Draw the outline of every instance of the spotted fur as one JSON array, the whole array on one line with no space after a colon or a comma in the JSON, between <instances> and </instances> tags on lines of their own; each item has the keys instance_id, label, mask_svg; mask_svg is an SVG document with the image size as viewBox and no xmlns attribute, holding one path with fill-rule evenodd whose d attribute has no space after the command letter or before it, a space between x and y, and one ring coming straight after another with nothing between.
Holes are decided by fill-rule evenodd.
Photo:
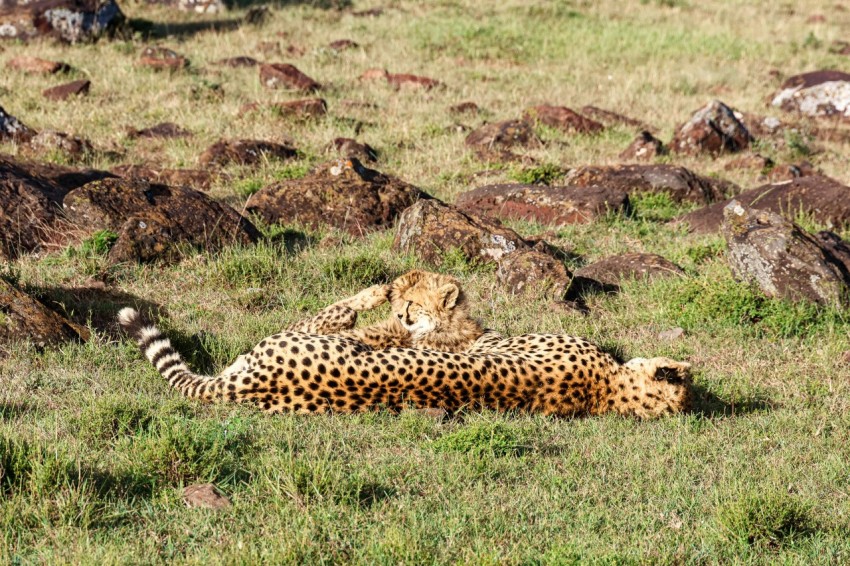
<instances>
[{"instance_id":1,"label":"spotted fur","mask_svg":"<svg viewBox=\"0 0 850 566\"><path fill-rule=\"evenodd\" d=\"M439 332L457 332L461 320L470 321L459 285L436 274L416 272L406 282L402 277L389 287L375 287L336 304L278 334L266 338L217 377L194 375L158 329L142 324L138 312L128 308L119 312L119 321L166 380L186 396L207 401L235 401L255 404L267 412L321 413L331 411L347 413L385 408L396 410L405 406L438 407L453 411L466 407L529 411L563 416L592 415L612 412L646 418L683 411L690 406L690 365L665 358L634 359L622 365L596 346L580 338L553 334L535 334L506 338L469 326L447 342L462 351L453 352L409 347L429 348L430 340L440 344ZM389 299L394 315L375 327L351 331L358 310L364 310ZM442 326L460 304L464 314L452 326ZM418 285L423 295L404 292ZM441 306L441 312L422 303Z\"/></svg>"}]
</instances>

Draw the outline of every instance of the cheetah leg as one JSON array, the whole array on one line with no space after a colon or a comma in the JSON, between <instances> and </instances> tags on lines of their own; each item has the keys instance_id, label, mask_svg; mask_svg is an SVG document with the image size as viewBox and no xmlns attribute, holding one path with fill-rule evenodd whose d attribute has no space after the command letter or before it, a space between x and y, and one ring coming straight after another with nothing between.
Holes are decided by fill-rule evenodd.
<instances>
[{"instance_id":1,"label":"cheetah leg","mask_svg":"<svg viewBox=\"0 0 850 566\"><path fill-rule=\"evenodd\" d=\"M395 317L384 320L367 327L339 332L341 336L351 338L367 345L374 349L382 349L394 347L403 348L407 348L411 347L411 337L410 332L403 327Z\"/></svg>"},{"instance_id":2,"label":"cheetah leg","mask_svg":"<svg viewBox=\"0 0 850 566\"><path fill-rule=\"evenodd\" d=\"M337 306L347 307L357 312L361 312L373 309L387 302L390 289L389 285L374 285L364 290L353 296L335 303L330 307Z\"/></svg>"},{"instance_id":3,"label":"cheetah leg","mask_svg":"<svg viewBox=\"0 0 850 566\"><path fill-rule=\"evenodd\" d=\"M311 317L291 324L284 330L318 334L334 334L353 329L357 320L357 313L379 306L388 301L389 285L375 285L360 292L354 296L337 302L323 309Z\"/></svg>"}]
</instances>

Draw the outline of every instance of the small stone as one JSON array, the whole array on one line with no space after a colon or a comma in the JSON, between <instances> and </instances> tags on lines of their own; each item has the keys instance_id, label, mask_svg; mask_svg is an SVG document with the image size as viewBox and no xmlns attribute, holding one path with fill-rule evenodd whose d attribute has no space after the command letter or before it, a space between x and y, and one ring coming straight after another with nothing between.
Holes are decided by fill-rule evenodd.
<instances>
[{"instance_id":1,"label":"small stone","mask_svg":"<svg viewBox=\"0 0 850 566\"><path fill-rule=\"evenodd\" d=\"M231 507L232 504L229 498L224 495L210 482L205 484L196 484L185 487L183 491L183 499L187 506L191 508L203 508L217 510Z\"/></svg>"},{"instance_id":2,"label":"small stone","mask_svg":"<svg viewBox=\"0 0 850 566\"><path fill-rule=\"evenodd\" d=\"M297 100L292 101L273 103L272 108L281 116L299 118L303 119L308 118L318 118L327 114L327 104L325 100L320 98L313 98L309 99Z\"/></svg>"},{"instance_id":3,"label":"small stone","mask_svg":"<svg viewBox=\"0 0 850 566\"><path fill-rule=\"evenodd\" d=\"M57 101L63 101L75 96L80 96L88 94L91 84L90 80L79 80L43 90L42 94L46 99Z\"/></svg>"},{"instance_id":4,"label":"small stone","mask_svg":"<svg viewBox=\"0 0 850 566\"><path fill-rule=\"evenodd\" d=\"M683 337L684 337L685 333L684 329L680 327L675 327L670 329L663 331L658 334L658 339L665 341L674 341Z\"/></svg>"},{"instance_id":5,"label":"small stone","mask_svg":"<svg viewBox=\"0 0 850 566\"><path fill-rule=\"evenodd\" d=\"M62 72L69 72L70 66L64 63L42 59L37 57L25 56L18 56L7 61L6 68L31 74L54 74Z\"/></svg>"},{"instance_id":6,"label":"small stone","mask_svg":"<svg viewBox=\"0 0 850 566\"><path fill-rule=\"evenodd\" d=\"M368 144L360 143L353 139L340 137L333 140L331 146L341 157L354 157L364 161L373 162L377 161L378 155L377 151Z\"/></svg>"},{"instance_id":7,"label":"small stone","mask_svg":"<svg viewBox=\"0 0 850 566\"><path fill-rule=\"evenodd\" d=\"M523 113L523 118L528 121L541 123L568 133L573 132L587 134L601 132L605 127L600 123L583 116L571 109L563 106L539 105L528 109Z\"/></svg>"},{"instance_id":8,"label":"small stone","mask_svg":"<svg viewBox=\"0 0 850 566\"><path fill-rule=\"evenodd\" d=\"M465 138L465 145L472 147L481 147L489 150L496 149L508 149L516 147L535 148L542 145L528 121L521 120L510 120L486 124L472 132Z\"/></svg>"},{"instance_id":9,"label":"small stone","mask_svg":"<svg viewBox=\"0 0 850 566\"><path fill-rule=\"evenodd\" d=\"M265 87L273 89L280 88L285 88L307 92L312 92L321 89L321 85L291 64L265 64L260 67L260 81Z\"/></svg>"},{"instance_id":10,"label":"small stone","mask_svg":"<svg viewBox=\"0 0 850 566\"><path fill-rule=\"evenodd\" d=\"M648 131L644 130L638 134L636 138L618 157L624 160L651 161L656 157L665 155L669 152L663 143Z\"/></svg>"},{"instance_id":11,"label":"small stone","mask_svg":"<svg viewBox=\"0 0 850 566\"><path fill-rule=\"evenodd\" d=\"M185 68L189 65L188 59L174 51L165 47L153 46L148 46L143 51L140 57L140 65L159 70L165 70L174 71Z\"/></svg>"},{"instance_id":12,"label":"small stone","mask_svg":"<svg viewBox=\"0 0 850 566\"><path fill-rule=\"evenodd\" d=\"M704 153L712 155L716 155L725 152L736 152L746 149L752 143L753 139L746 127L739 121L734 110L720 101L715 100L699 110L684 124L678 128L670 145L672 152L688 155L696 155Z\"/></svg>"},{"instance_id":13,"label":"small stone","mask_svg":"<svg viewBox=\"0 0 850 566\"><path fill-rule=\"evenodd\" d=\"M193 136L192 132L181 127L175 123L167 122L163 122L150 127L139 130L131 128L127 130L127 136L132 139L139 138L164 138L168 139L177 138L185 138Z\"/></svg>"}]
</instances>

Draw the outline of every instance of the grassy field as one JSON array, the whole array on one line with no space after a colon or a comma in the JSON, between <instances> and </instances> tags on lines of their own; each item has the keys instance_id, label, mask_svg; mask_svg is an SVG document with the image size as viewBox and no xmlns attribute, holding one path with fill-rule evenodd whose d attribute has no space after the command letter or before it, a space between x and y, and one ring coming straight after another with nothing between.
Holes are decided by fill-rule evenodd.
<instances>
[{"instance_id":1,"label":"grassy field","mask_svg":"<svg viewBox=\"0 0 850 566\"><path fill-rule=\"evenodd\" d=\"M663 222L686 209L657 198L636 199L634 215L556 230L528 223L510 224L522 234L541 234L581 257L570 268L622 251L657 252L683 266L688 276L654 283L630 282L617 295L588 295L591 316L554 309L545 297L512 298L499 288L492 269L451 261L441 268L462 278L481 320L504 333L561 332L584 336L624 357L666 355L693 364L698 405L693 413L645 423L617 417L569 420L472 412L441 421L414 413L268 418L249 408L201 405L180 398L117 332L111 318L126 303L159 307L162 325L199 371L216 372L263 337L324 305L424 264L391 251L391 232L330 245L338 233L303 230L307 238L280 238L211 255L188 250L177 265L109 266L100 247L82 242L0 268L4 276L93 327L90 342L42 352L17 344L0 356L1 563L552 563L847 563L850 559L850 379L847 312L767 300L733 281L724 258L722 237L690 235ZM787 75L823 68L849 69L850 59L828 49L850 27L850 15L833 0L790 2L723 0L420 2L387 1L378 17L356 17L351 11L294 3L279 7L263 27L223 25L244 11L214 17L187 15L125 2L126 13L153 23L161 37L75 46L5 43L0 59L26 54L64 61L93 83L90 96L62 104L44 102L39 92L64 80L2 71L0 91L4 108L34 128L66 131L89 138L102 151L85 164L105 169L126 162L193 168L201 151L221 137L292 140L302 157L253 169L231 167L210 193L240 209L250 193L277 179L291 177L328 158L325 147L336 136L356 137L381 151L378 167L448 201L483 182L473 174L487 169L486 182L521 178L531 172L479 163L465 149L456 121L475 127L484 120L515 118L531 104L598 105L653 124L663 140L695 110L715 97L740 110L776 115L764 102ZM263 89L254 70L217 67L213 61L238 54L293 64L327 86L328 117L299 123L261 112L239 117L241 104L303 98L297 94ZM540 131L549 143L528 153L545 165L614 164L635 133L617 126L595 137ZM781 164L807 158L829 175L850 183L847 145L807 140L759 150ZM371 67L431 76L447 85L431 92L393 90L383 83L357 80ZM139 53L150 42L172 47L193 61L187 71L165 75L136 66ZM186 508L180 497L185 484L214 481L234 504L221 512ZM749 187L759 184L758 171L723 169L730 158L675 158L666 160ZM128 140L124 127L146 127L161 121L173 121L196 133L193 138L161 141ZM473 100L484 110L477 118L452 116L449 106ZM679 341L660 341L657 333L679 325L687 331ZM361 47L336 54L326 44L344 37ZM260 42L278 42L284 54L262 54ZM356 1L357 11L380 6ZM304 54L286 55L290 43Z\"/></svg>"}]
</instances>

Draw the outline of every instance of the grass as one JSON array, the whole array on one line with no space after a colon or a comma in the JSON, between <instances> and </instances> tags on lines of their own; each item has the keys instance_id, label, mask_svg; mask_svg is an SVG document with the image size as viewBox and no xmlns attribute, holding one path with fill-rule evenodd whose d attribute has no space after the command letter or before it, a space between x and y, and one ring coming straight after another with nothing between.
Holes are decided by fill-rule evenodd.
<instances>
[{"instance_id":1,"label":"grass","mask_svg":"<svg viewBox=\"0 0 850 566\"><path fill-rule=\"evenodd\" d=\"M558 228L527 222L506 222L523 235L541 236L571 252L570 270L617 252L657 252L683 267L686 276L659 281L627 281L617 295L588 294L589 316L560 311L541 296L511 297L496 285L492 266L471 265L460 253L446 252L439 270L461 277L479 319L504 333L561 332L589 338L623 357L664 355L689 361L695 372L696 411L647 423L616 417L568 420L473 411L439 421L420 413L266 417L245 406L203 406L178 397L107 319L126 303L147 308L199 371L216 372L265 336L329 303L423 265L417 258L393 253L391 231L356 239L330 229L262 225L265 241L212 254L186 249L175 265L109 266L106 256L115 235L103 231L55 252L0 266L0 278L15 282L92 327L92 340L41 351L26 343L4 346L0 360L0 563L476 563L491 564L754 563L844 563L850 560L850 371L843 355L850 349L847 311L770 300L732 280L722 237L691 235L665 221L691 209L662 195L634 196L630 215L610 215L593 224ZM208 17L124 2L126 12L174 35L67 47L48 42L4 43L3 59L24 54L65 61L94 84L87 98L46 104L37 93L67 79L3 72L0 82L4 108L34 128L62 130L91 139L98 150L80 164L104 169L125 162L195 168L201 151L222 137L284 140L300 150L297 159L227 167L209 194L242 211L247 197L271 183L300 177L332 155L326 147L335 137L353 137L381 151L376 167L451 203L462 192L491 181L557 184L572 166L615 163L635 133L620 126L590 137L540 128L545 145L527 152L536 164L497 166L480 163L465 150L463 126L516 117L533 104L598 105L650 123L664 141L693 111L716 97L740 110L791 118L763 105L785 77L808 70L846 67L846 59L828 50L850 21L832 2L646 1L480 2L453 0L427 3L387 2L380 17L360 17L321 3L284 3L264 27L203 29L206 22L239 18L244 9ZM293 64L326 85L327 117L302 122L259 111L240 116L240 106L305 98L296 92L264 90L252 69L219 68L214 61L237 54ZM804 158L841 181L850 181L845 144L790 133L782 144L761 143L758 150L780 164ZM670 157L662 159L751 188L762 184L761 171L724 169L730 158ZM369 67L432 76L447 86L425 94L356 79ZM138 68L135 59L147 43L161 43L191 58L189 70L168 75ZM186 508L180 497L184 485L214 481L234 505L219 512ZM123 128L148 126L173 121L195 134L180 140L128 139ZM480 116L453 116L447 108L469 99L483 108ZM325 46L346 37L362 47L337 53ZM658 333L680 325L686 334L673 342L660 341ZM261 52L260 42L280 43L281 54ZM362 318L367 323L387 315L385 307ZM796 215L807 229L821 228L812 218ZM364 0L355 11L379 6ZM805 21L820 12L826 22Z\"/></svg>"}]
</instances>

